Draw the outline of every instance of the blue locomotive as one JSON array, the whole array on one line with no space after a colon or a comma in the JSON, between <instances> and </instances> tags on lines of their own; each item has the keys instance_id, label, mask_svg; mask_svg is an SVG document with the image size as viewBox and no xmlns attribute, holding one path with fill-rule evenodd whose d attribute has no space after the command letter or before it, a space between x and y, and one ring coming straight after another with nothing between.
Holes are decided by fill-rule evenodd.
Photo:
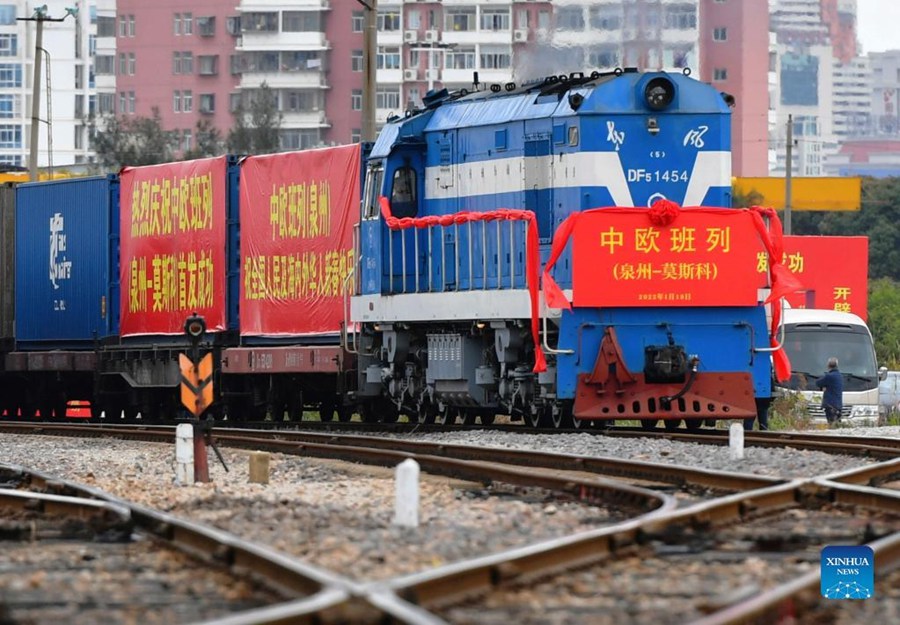
<instances>
[{"instance_id":1,"label":"blue locomotive","mask_svg":"<svg viewBox=\"0 0 900 625\"><path fill-rule=\"evenodd\" d=\"M500 413L536 426L581 427L615 419L639 419L644 424L700 426L704 421L720 418L752 418L767 408L772 394L772 348L764 304L757 296L724 305L671 305L664 296L641 305L583 305L561 310L535 303L535 265L548 263L554 237L571 216L603 207L636 207L647 210L661 200L683 206L731 207L731 97L682 73L624 71L554 76L532 84L499 86L470 93L430 92L421 108L386 123L369 156L357 235L358 257L356 288L348 307L350 324L345 346L358 357L358 386L354 398L366 420L393 419L403 415L421 422L489 423ZM551 274L570 299L580 270L570 246L560 246ZM619 287L581 264L581 282L608 296Z\"/></svg>"}]
</instances>

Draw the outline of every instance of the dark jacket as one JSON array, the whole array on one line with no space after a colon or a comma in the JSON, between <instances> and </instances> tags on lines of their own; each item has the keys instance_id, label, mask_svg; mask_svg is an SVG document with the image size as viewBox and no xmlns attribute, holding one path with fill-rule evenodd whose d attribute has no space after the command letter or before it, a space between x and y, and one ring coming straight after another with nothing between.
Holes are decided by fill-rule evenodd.
<instances>
[{"instance_id":1,"label":"dark jacket","mask_svg":"<svg viewBox=\"0 0 900 625\"><path fill-rule=\"evenodd\" d=\"M824 389L822 404L823 406L830 405L838 410L842 409L843 380L841 372L837 369L833 369L828 371L825 375L816 380L816 387Z\"/></svg>"}]
</instances>

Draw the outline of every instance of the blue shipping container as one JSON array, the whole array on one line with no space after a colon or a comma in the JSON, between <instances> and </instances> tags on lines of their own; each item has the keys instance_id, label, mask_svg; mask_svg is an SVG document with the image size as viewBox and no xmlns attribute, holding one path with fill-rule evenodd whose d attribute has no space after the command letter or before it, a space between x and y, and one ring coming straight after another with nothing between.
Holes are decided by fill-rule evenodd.
<instances>
[{"instance_id":1,"label":"blue shipping container","mask_svg":"<svg viewBox=\"0 0 900 625\"><path fill-rule=\"evenodd\" d=\"M119 316L118 244L119 238L119 183L117 175L20 184L16 190L16 340L18 349L90 348L96 338L101 340L118 334Z\"/></svg>"}]
</instances>

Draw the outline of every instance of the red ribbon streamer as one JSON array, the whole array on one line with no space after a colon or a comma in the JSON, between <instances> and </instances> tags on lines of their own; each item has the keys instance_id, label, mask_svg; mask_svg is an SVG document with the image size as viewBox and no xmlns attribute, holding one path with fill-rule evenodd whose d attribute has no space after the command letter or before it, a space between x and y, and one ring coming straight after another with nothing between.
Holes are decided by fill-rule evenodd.
<instances>
[{"instance_id":1,"label":"red ribbon streamer","mask_svg":"<svg viewBox=\"0 0 900 625\"><path fill-rule=\"evenodd\" d=\"M542 273L542 290L548 307L571 310L571 304L550 274L552 268L565 248L577 222L583 215L600 211L619 214L645 213L654 225L670 225L682 211L702 212L708 214L737 215L749 211L757 231L769 255L772 280L771 292L765 303L773 303L769 345L776 347L775 334L780 323L781 310L778 304L785 295L803 289L802 285L782 262L784 251L782 225L774 209L755 206L747 209L699 207L680 208L676 203L667 200L659 200L651 209L614 207L592 209L572 214L561 224L554 234L550 256ZM773 361L777 380L782 381L790 378L790 361L782 348L773 352ZM770 219L768 229L764 218Z\"/></svg>"},{"instance_id":2,"label":"red ribbon streamer","mask_svg":"<svg viewBox=\"0 0 900 625\"><path fill-rule=\"evenodd\" d=\"M412 228L424 229L439 225L447 226L479 221L526 221L528 225L526 243L526 275L531 311L531 330L535 352L534 373L546 371L546 361L540 344L539 327L539 301L538 296L539 280L539 243L536 217L533 211L504 209L485 212L477 212L463 211L449 215L397 218L393 216L388 199L382 195L379 199L382 216L390 230L400 230Z\"/></svg>"}]
</instances>

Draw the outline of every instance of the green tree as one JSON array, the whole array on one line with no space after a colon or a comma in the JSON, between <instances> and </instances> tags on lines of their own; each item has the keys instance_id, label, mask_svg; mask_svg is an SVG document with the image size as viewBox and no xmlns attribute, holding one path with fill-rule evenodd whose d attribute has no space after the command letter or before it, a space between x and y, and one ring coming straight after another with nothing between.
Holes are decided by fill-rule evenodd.
<instances>
[{"instance_id":1,"label":"green tree","mask_svg":"<svg viewBox=\"0 0 900 625\"><path fill-rule=\"evenodd\" d=\"M883 278L870 281L868 303L868 324L873 335L880 365L886 366L890 369L897 369L900 364L900 284L888 278Z\"/></svg>"},{"instance_id":2,"label":"green tree","mask_svg":"<svg viewBox=\"0 0 900 625\"><path fill-rule=\"evenodd\" d=\"M171 133L163 129L158 108L154 108L151 117L129 116L111 116L95 119L90 123L91 137L91 146L97 156L98 164L103 170L117 170L124 166L136 166L158 164L173 160L173 153L171 145Z\"/></svg>"},{"instance_id":3,"label":"green tree","mask_svg":"<svg viewBox=\"0 0 900 625\"><path fill-rule=\"evenodd\" d=\"M188 160L217 156L222 154L224 150L224 142L220 131L208 119L204 119L197 122L194 133L195 138L194 147L184 152L181 159Z\"/></svg>"},{"instance_id":4,"label":"green tree","mask_svg":"<svg viewBox=\"0 0 900 625\"><path fill-rule=\"evenodd\" d=\"M259 89L248 93L244 100L234 113L235 123L227 137L227 144L230 152L238 154L265 154L280 151L279 133L284 115L278 110L277 94L264 82Z\"/></svg>"}]
</instances>

